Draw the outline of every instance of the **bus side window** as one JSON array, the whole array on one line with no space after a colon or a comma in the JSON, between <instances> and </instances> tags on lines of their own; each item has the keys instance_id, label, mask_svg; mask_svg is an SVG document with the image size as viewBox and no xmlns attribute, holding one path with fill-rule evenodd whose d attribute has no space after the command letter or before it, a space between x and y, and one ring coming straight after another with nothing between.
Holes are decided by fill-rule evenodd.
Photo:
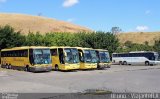
<instances>
[{"instance_id":1,"label":"bus side window","mask_svg":"<svg viewBox=\"0 0 160 99\"><path fill-rule=\"evenodd\" d=\"M7 56L5 51L4 53L4 57L6 57Z\"/></svg>"},{"instance_id":2,"label":"bus side window","mask_svg":"<svg viewBox=\"0 0 160 99\"><path fill-rule=\"evenodd\" d=\"M63 49L61 48L58 49L59 55L59 59L61 64L64 64L64 56Z\"/></svg>"},{"instance_id":3,"label":"bus side window","mask_svg":"<svg viewBox=\"0 0 160 99\"><path fill-rule=\"evenodd\" d=\"M96 55L98 62L100 62L100 58L99 53L100 52L96 51Z\"/></svg>"},{"instance_id":4,"label":"bus side window","mask_svg":"<svg viewBox=\"0 0 160 99\"><path fill-rule=\"evenodd\" d=\"M19 50L15 51L17 52L17 57L21 57L21 51L17 51Z\"/></svg>"},{"instance_id":5,"label":"bus side window","mask_svg":"<svg viewBox=\"0 0 160 99\"><path fill-rule=\"evenodd\" d=\"M5 51L4 53L4 57L7 57L7 53Z\"/></svg>"},{"instance_id":6,"label":"bus side window","mask_svg":"<svg viewBox=\"0 0 160 99\"><path fill-rule=\"evenodd\" d=\"M33 53L33 49L29 49L29 58L31 65L34 65L34 60Z\"/></svg>"},{"instance_id":7,"label":"bus side window","mask_svg":"<svg viewBox=\"0 0 160 99\"><path fill-rule=\"evenodd\" d=\"M57 49L51 49L51 55L53 56L57 56L58 52L57 54Z\"/></svg>"},{"instance_id":8,"label":"bus side window","mask_svg":"<svg viewBox=\"0 0 160 99\"><path fill-rule=\"evenodd\" d=\"M23 55L24 57L28 57L28 50L24 50Z\"/></svg>"},{"instance_id":9,"label":"bus side window","mask_svg":"<svg viewBox=\"0 0 160 99\"><path fill-rule=\"evenodd\" d=\"M4 52L1 52L1 57L4 57Z\"/></svg>"},{"instance_id":10,"label":"bus side window","mask_svg":"<svg viewBox=\"0 0 160 99\"><path fill-rule=\"evenodd\" d=\"M10 57L11 56L11 52L9 50L7 53L7 57Z\"/></svg>"},{"instance_id":11,"label":"bus side window","mask_svg":"<svg viewBox=\"0 0 160 99\"><path fill-rule=\"evenodd\" d=\"M16 57L16 51L14 51L13 54L14 57Z\"/></svg>"},{"instance_id":12,"label":"bus side window","mask_svg":"<svg viewBox=\"0 0 160 99\"><path fill-rule=\"evenodd\" d=\"M22 50L18 51L19 55L19 57L22 57L23 55L22 51L20 51Z\"/></svg>"},{"instance_id":13,"label":"bus side window","mask_svg":"<svg viewBox=\"0 0 160 99\"><path fill-rule=\"evenodd\" d=\"M14 53L15 57L18 57L19 56L18 51L15 51L15 55Z\"/></svg>"},{"instance_id":14,"label":"bus side window","mask_svg":"<svg viewBox=\"0 0 160 99\"><path fill-rule=\"evenodd\" d=\"M79 60L82 62L84 62L84 56L82 50L78 50L79 54ZM81 54L82 52L82 56Z\"/></svg>"}]
</instances>

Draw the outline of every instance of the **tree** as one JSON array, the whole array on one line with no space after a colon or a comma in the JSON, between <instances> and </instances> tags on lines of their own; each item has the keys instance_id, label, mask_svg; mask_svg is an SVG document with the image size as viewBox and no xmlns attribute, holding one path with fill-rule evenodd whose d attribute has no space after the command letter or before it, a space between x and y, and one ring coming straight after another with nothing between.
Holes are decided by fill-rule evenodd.
<instances>
[{"instance_id":1,"label":"tree","mask_svg":"<svg viewBox=\"0 0 160 99\"><path fill-rule=\"evenodd\" d=\"M153 47L155 51L160 52L160 39L158 40L156 40L155 43Z\"/></svg>"},{"instance_id":2,"label":"tree","mask_svg":"<svg viewBox=\"0 0 160 99\"><path fill-rule=\"evenodd\" d=\"M123 44L128 48L132 48L133 43L131 41L127 41Z\"/></svg>"},{"instance_id":3,"label":"tree","mask_svg":"<svg viewBox=\"0 0 160 99\"><path fill-rule=\"evenodd\" d=\"M137 51L153 51L153 46L148 46L150 45L146 42L145 44L139 44L133 43L130 41L126 41L124 44L124 46L119 47L117 51L115 52L124 52Z\"/></svg>"},{"instance_id":4,"label":"tree","mask_svg":"<svg viewBox=\"0 0 160 99\"><path fill-rule=\"evenodd\" d=\"M147 41L146 41L143 43L147 46L149 46L149 42Z\"/></svg>"},{"instance_id":5,"label":"tree","mask_svg":"<svg viewBox=\"0 0 160 99\"><path fill-rule=\"evenodd\" d=\"M45 46L45 44L44 37L38 32L35 34L30 32L26 37L26 41L25 45L30 46Z\"/></svg>"},{"instance_id":6,"label":"tree","mask_svg":"<svg viewBox=\"0 0 160 99\"><path fill-rule=\"evenodd\" d=\"M121 30L120 27L112 27L111 32L113 34L117 34L121 32L122 32L122 28Z\"/></svg>"},{"instance_id":7,"label":"tree","mask_svg":"<svg viewBox=\"0 0 160 99\"><path fill-rule=\"evenodd\" d=\"M76 35L79 35L80 40L78 41L80 41L80 45L83 47L88 47L96 49L106 49L110 51L112 53L117 49L119 45L119 41L116 37L116 36L108 32L107 33L105 32L94 32L90 33L81 33Z\"/></svg>"},{"instance_id":8,"label":"tree","mask_svg":"<svg viewBox=\"0 0 160 99\"><path fill-rule=\"evenodd\" d=\"M9 48L14 47L18 47L24 45L25 40L25 36L21 35L20 32L19 30L19 32L15 32L13 28L11 26L7 25L3 27L0 27L0 49Z\"/></svg>"}]
</instances>

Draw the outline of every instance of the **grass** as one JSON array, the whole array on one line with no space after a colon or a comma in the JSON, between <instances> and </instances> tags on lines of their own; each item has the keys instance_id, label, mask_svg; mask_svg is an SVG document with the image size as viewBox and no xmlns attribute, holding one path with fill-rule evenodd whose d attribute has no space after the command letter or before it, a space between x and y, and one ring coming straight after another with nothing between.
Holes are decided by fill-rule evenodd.
<instances>
[{"instance_id":1,"label":"grass","mask_svg":"<svg viewBox=\"0 0 160 99\"><path fill-rule=\"evenodd\" d=\"M149 42L149 45L153 45L155 41L155 40L160 39L160 32L133 32L131 33L122 33L117 35L117 36L121 43L125 43L127 41L132 41L133 43L144 44L146 40L147 41Z\"/></svg>"},{"instance_id":2,"label":"grass","mask_svg":"<svg viewBox=\"0 0 160 99\"><path fill-rule=\"evenodd\" d=\"M12 26L16 31L20 31L19 30L24 34L28 34L29 30L31 32L35 32L39 31L41 34L45 34L47 32L69 32L73 33L78 32L84 32L82 31L88 32L92 30L89 29L81 26L75 25L71 23L66 22L57 20L55 19L47 18L38 16L34 16L19 14L10 14L0 13L0 26L3 26L7 24Z\"/></svg>"}]
</instances>

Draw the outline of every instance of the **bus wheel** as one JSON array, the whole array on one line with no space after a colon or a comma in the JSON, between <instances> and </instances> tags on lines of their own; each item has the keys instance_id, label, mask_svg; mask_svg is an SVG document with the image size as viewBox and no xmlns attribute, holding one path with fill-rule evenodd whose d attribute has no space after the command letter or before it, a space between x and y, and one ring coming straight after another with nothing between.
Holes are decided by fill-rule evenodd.
<instances>
[{"instance_id":1,"label":"bus wheel","mask_svg":"<svg viewBox=\"0 0 160 99\"><path fill-rule=\"evenodd\" d=\"M10 69L10 65L6 64L6 69Z\"/></svg>"},{"instance_id":2,"label":"bus wheel","mask_svg":"<svg viewBox=\"0 0 160 99\"><path fill-rule=\"evenodd\" d=\"M122 61L121 62L120 60L119 65L122 65Z\"/></svg>"},{"instance_id":3,"label":"bus wheel","mask_svg":"<svg viewBox=\"0 0 160 99\"><path fill-rule=\"evenodd\" d=\"M26 66L25 69L26 72L30 72L30 70L29 66Z\"/></svg>"},{"instance_id":4,"label":"bus wheel","mask_svg":"<svg viewBox=\"0 0 160 99\"><path fill-rule=\"evenodd\" d=\"M145 63L145 66L149 66L150 64L147 60Z\"/></svg>"},{"instance_id":5,"label":"bus wheel","mask_svg":"<svg viewBox=\"0 0 160 99\"><path fill-rule=\"evenodd\" d=\"M99 71L101 69L99 65L98 64L97 68Z\"/></svg>"},{"instance_id":6,"label":"bus wheel","mask_svg":"<svg viewBox=\"0 0 160 99\"><path fill-rule=\"evenodd\" d=\"M59 69L58 65L55 65L55 71L59 71Z\"/></svg>"},{"instance_id":7,"label":"bus wheel","mask_svg":"<svg viewBox=\"0 0 160 99\"><path fill-rule=\"evenodd\" d=\"M8 64L7 65L6 63L5 68L8 69Z\"/></svg>"},{"instance_id":8,"label":"bus wheel","mask_svg":"<svg viewBox=\"0 0 160 99\"><path fill-rule=\"evenodd\" d=\"M9 63L8 68L8 69L12 69L10 68L12 67Z\"/></svg>"},{"instance_id":9,"label":"bus wheel","mask_svg":"<svg viewBox=\"0 0 160 99\"><path fill-rule=\"evenodd\" d=\"M127 65L127 62L125 61L124 60L123 65Z\"/></svg>"},{"instance_id":10,"label":"bus wheel","mask_svg":"<svg viewBox=\"0 0 160 99\"><path fill-rule=\"evenodd\" d=\"M150 64L150 66L154 66L154 64Z\"/></svg>"}]
</instances>

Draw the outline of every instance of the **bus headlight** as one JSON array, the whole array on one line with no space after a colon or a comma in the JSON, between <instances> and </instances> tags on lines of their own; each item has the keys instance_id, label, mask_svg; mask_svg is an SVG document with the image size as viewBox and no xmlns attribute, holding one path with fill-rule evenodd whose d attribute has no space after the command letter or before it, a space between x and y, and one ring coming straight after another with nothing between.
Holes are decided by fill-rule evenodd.
<instances>
[{"instance_id":1,"label":"bus headlight","mask_svg":"<svg viewBox=\"0 0 160 99\"><path fill-rule=\"evenodd\" d=\"M69 64L67 63L65 63L65 66L69 66Z\"/></svg>"}]
</instances>

